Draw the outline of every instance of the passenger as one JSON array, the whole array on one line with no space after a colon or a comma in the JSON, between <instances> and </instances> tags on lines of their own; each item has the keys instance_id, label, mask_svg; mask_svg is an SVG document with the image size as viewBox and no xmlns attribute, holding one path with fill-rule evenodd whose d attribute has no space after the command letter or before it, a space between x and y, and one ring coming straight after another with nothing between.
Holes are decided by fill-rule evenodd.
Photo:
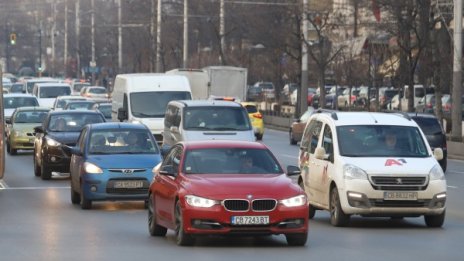
<instances>
[{"instance_id":1,"label":"passenger","mask_svg":"<svg viewBox=\"0 0 464 261\"><path fill-rule=\"evenodd\" d=\"M62 118L58 118L55 123L55 131L65 131L66 129L66 121Z\"/></svg>"},{"instance_id":2,"label":"passenger","mask_svg":"<svg viewBox=\"0 0 464 261\"><path fill-rule=\"evenodd\" d=\"M387 132L385 136L385 143L386 147L389 151L397 149L396 148L397 138L395 133L392 131L387 131Z\"/></svg>"},{"instance_id":3,"label":"passenger","mask_svg":"<svg viewBox=\"0 0 464 261\"><path fill-rule=\"evenodd\" d=\"M245 155L241 157L241 164L240 168L239 173L248 174L256 173L260 173L263 171L258 167L256 166L252 156L247 155Z\"/></svg>"}]
</instances>

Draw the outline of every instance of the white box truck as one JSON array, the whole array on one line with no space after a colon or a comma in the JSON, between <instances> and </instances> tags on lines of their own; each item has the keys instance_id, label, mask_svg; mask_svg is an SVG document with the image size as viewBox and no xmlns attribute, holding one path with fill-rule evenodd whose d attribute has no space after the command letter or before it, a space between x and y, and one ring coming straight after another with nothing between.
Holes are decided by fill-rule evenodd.
<instances>
[{"instance_id":1,"label":"white box truck","mask_svg":"<svg viewBox=\"0 0 464 261\"><path fill-rule=\"evenodd\" d=\"M247 70L246 68L227 66L209 66L202 69L208 72L210 86L209 87L209 96L225 96L238 98L242 101L246 101L247 81Z\"/></svg>"},{"instance_id":2,"label":"white box truck","mask_svg":"<svg viewBox=\"0 0 464 261\"><path fill-rule=\"evenodd\" d=\"M177 75L170 75L155 73L136 73L134 74L120 74L116 76L114 87L112 94L112 117L113 121L124 121L145 124L151 131L155 137L158 143L162 143L162 132L164 129L164 118L167 104L173 100L191 100L192 96L189 81L185 76Z\"/></svg>"},{"instance_id":3,"label":"white box truck","mask_svg":"<svg viewBox=\"0 0 464 261\"><path fill-rule=\"evenodd\" d=\"M210 91L209 88L209 76L207 71L202 69L175 69L164 72L169 75L182 75L187 77L189 81L192 93L192 99L198 100L203 99L208 99Z\"/></svg>"}]
</instances>

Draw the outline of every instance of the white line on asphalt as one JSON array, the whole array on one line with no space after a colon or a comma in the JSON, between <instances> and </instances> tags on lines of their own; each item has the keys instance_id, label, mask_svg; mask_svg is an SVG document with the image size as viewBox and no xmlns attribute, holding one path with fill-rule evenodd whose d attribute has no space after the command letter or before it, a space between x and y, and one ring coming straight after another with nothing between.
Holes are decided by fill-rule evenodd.
<instances>
[{"instance_id":1,"label":"white line on asphalt","mask_svg":"<svg viewBox=\"0 0 464 261\"><path fill-rule=\"evenodd\" d=\"M283 154L280 155L288 158L297 159L299 158L293 155Z\"/></svg>"},{"instance_id":2,"label":"white line on asphalt","mask_svg":"<svg viewBox=\"0 0 464 261\"><path fill-rule=\"evenodd\" d=\"M448 185L447 187L450 188L457 189L460 187L454 186L452 186Z\"/></svg>"},{"instance_id":3,"label":"white line on asphalt","mask_svg":"<svg viewBox=\"0 0 464 261\"><path fill-rule=\"evenodd\" d=\"M2 180L0 180L0 190L8 188L8 185Z\"/></svg>"},{"instance_id":4,"label":"white line on asphalt","mask_svg":"<svg viewBox=\"0 0 464 261\"><path fill-rule=\"evenodd\" d=\"M68 187L8 187L4 189L13 190L38 190L55 189L70 189L69 185Z\"/></svg>"},{"instance_id":5,"label":"white line on asphalt","mask_svg":"<svg viewBox=\"0 0 464 261\"><path fill-rule=\"evenodd\" d=\"M464 171L459 171L451 170L447 170L447 173L453 173L460 174L464 174Z\"/></svg>"}]
</instances>

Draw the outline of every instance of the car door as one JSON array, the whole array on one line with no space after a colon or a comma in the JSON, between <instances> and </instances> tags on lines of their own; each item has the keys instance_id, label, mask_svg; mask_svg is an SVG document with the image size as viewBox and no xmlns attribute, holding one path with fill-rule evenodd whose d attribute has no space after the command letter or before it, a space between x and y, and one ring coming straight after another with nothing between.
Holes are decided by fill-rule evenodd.
<instances>
[{"instance_id":1,"label":"car door","mask_svg":"<svg viewBox=\"0 0 464 261\"><path fill-rule=\"evenodd\" d=\"M321 190L320 185L321 183L320 179L324 166L322 161L315 158L315 151L317 147L320 147L321 141L320 143L321 137L321 132L323 124L321 121L317 121L312 130L311 131L311 141L309 149L309 164L308 179L307 177L308 183L308 189L311 196L311 200L321 204L321 194L320 196Z\"/></svg>"},{"instance_id":2,"label":"car door","mask_svg":"<svg viewBox=\"0 0 464 261\"><path fill-rule=\"evenodd\" d=\"M80 192L80 176L82 172L83 165L85 161L85 156L86 148L88 133L88 128L84 128L81 133L78 140L77 145L82 155L78 155L74 154L71 156L70 165L70 173L72 185L76 190L76 192Z\"/></svg>"},{"instance_id":3,"label":"car door","mask_svg":"<svg viewBox=\"0 0 464 261\"><path fill-rule=\"evenodd\" d=\"M177 145L170 150L160 166L160 170L171 168L176 173L176 177L171 176L167 175L157 174L155 177L155 186L154 186L156 213L157 215L162 221L174 224L174 213L175 201L178 191L179 185L177 182L179 178L178 176L180 172L179 170L180 166L180 161L183 150L183 146Z\"/></svg>"},{"instance_id":4,"label":"car door","mask_svg":"<svg viewBox=\"0 0 464 261\"><path fill-rule=\"evenodd\" d=\"M333 132L329 124L324 124L323 131L320 140L320 146L324 148L326 153L324 159L318 159L314 158L315 164L319 166L314 169L313 178L314 176L314 185L316 192L315 191L317 201L323 205L329 207L329 202L330 182L333 178L331 174L335 172L334 159Z\"/></svg>"}]
</instances>

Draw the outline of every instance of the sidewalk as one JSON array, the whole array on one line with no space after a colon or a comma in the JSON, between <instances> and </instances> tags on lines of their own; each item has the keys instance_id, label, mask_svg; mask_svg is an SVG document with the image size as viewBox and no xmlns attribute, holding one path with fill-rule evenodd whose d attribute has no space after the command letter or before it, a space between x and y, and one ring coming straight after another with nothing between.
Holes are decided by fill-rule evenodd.
<instances>
[{"instance_id":1,"label":"sidewalk","mask_svg":"<svg viewBox=\"0 0 464 261\"><path fill-rule=\"evenodd\" d=\"M447 141L448 151L448 158L453 159L464 160L464 143L462 142L457 142Z\"/></svg>"}]
</instances>

